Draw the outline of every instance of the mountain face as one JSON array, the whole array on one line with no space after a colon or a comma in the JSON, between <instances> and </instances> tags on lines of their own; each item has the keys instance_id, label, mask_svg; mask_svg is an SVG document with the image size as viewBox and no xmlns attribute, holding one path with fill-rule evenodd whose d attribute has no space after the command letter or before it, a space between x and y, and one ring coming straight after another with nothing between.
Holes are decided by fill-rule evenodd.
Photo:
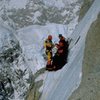
<instances>
[{"instance_id":1,"label":"mountain face","mask_svg":"<svg viewBox=\"0 0 100 100\"><path fill-rule=\"evenodd\" d=\"M51 34L57 33L57 34L53 36L56 36L59 32L63 34L66 29L64 27L66 26L57 26L57 24L61 24L67 25L69 26L67 32L72 33L75 28L77 24L79 11L82 1L80 0L50 0L52 1L46 0L22 0L22 2L19 0L20 3L18 3L18 0L0 0L0 77L0 100L23 100L25 99L27 90L29 89L29 85L34 81L33 76L33 72L31 68L30 70L30 65L32 66L38 64L40 67L44 62L40 60L44 57L40 59L41 51L39 51L39 56L35 55L30 55L33 54L29 52L33 52L33 48L35 48L34 44L25 45L25 50L27 51L27 55L26 52L23 52L23 48L24 46L19 43L23 40L19 37L21 37L19 33L19 29L23 29L25 31L20 31L23 32L28 37L27 33L31 32L40 32L40 27L42 32L43 33L48 34L48 30L53 30L49 32L53 33ZM26 55L30 57L30 56L33 57L32 60L33 62L31 62L26 60ZM38 25L33 27L32 27L27 30L27 27L31 25ZM51 23L56 23L56 24L52 24L52 27L48 25L47 27L46 25ZM36 44L37 43L37 39L36 34L32 37L35 37ZM39 38L41 42L42 43L43 43L43 39L44 37L42 35L43 38ZM41 29L40 25L44 27L45 24L45 28ZM37 50L34 49L34 51L37 55ZM37 29L38 30L34 31L36 27ZM27 39L30 41L27 37L26 39L27 43ZM25 30L24 28L25 26L26 28ZM33 58L37 57L36 59ZM31 30L33 31L28 31ZM32 33L30 36L31 37ZM45 36L46 39L46 34ZM27 59L30 60L31 60L31 59Z\"/></svg>"},{"instance_id":2,"label":"mountain face","mask_svg":"<svg viewBox=\"0 0 100 100\"><path fill-rule=\"evenodd\" d=\"M12 1L14 0L5 0L5 2L3 1L0 3L3 5L5 5L1 7L2 11L2 14L1 15L4 20L4 21L12 19L13 24L14 23L13 27L17 26L17 29L20 28L31 25L44 25L48 23L54 23L63 24L67 24L75 18L79 14L79 10L77 9L79 9L82 2L82 0L52 0L51 1L47 0L22 0L22 2L20 2L20 0L18 1L21 3L17 3L17 1L16 0Z\"/></svg>"},{"instance_id":3,"label":"mountain face","mask_svg":"<svg viewBox=\"0 0 100 100\"><path fill-rule=\"evenodd\" d=\"M70 97L69 100L99 100L100 96L100 76L99 78L100 72L100 47L99 49L100 45L100 33L99 35L100 29L99 30L100 25L99 27L100 23L100 12L97 19L97 20L92 24L90 30L89 28L88 34L86 40L85 52L84 56L83 65L82 64L83 68L83 74L82 81L78 89L75 91L73 93Z\"/></svg>"},{"instance_id":4,"label":"mountain face","mask_svg":"<svg viewBox=\"0 0 100 100\"><path fill-rule=\"evenodd\" d=\"M17 100L19 96L20 97L24 97L26 90L27 92L28 84L30 84L29 77L31 74L31 73L28 69L27 65L23 56L22 55L22 51L19 43L17 39L14 34L15 34L13 30L7 29L7 27L0 25L0 31L1 29L0 34L0 100L9 100L11 98L13 100Z\"/></svg>"}]
</instances>

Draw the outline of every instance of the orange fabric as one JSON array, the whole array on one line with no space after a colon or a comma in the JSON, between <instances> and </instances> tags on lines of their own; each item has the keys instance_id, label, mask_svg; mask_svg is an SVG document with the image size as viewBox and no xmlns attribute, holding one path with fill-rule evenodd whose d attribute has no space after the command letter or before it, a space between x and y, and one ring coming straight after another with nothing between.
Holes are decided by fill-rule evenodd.
<instances>
[{"instance_id":1,"label":"orange fabric","mask_svg":"<svg viewBox=\"0 0 100 100\"><path fill-rule=\"evenodd\" d=\"M61 42L59 42L59 46L62 47L65 45Z\"/></svg>"},{"instance_id":2,"label":"orange fabric","mask_svg":"<svg viewBox=\"0 0 100 100\"><path fill-rule=\"evenodd\" d=\"M65 40L64 36L63 38L62 36L61 40Z\"/></svg>"},{"instance_id":3,"label":"orange fabric","mask_svg":"<svg viewBox=\"0 0 100 100\"><path fill-rule=\"evenodd\" d=\"M52 36L50 34L48 37L49 40L52 40Z\"/></svg>"},{"instance_id":4,"label":"orange fabric","mask_svg":"<svg viewBox=\"0 0 100 100\"><path fill-rule=\"evenodd\" d=\"M51 60L49 60L48 62L47 60L47 65L51 65Z\"/></svg>"}]
</instances>

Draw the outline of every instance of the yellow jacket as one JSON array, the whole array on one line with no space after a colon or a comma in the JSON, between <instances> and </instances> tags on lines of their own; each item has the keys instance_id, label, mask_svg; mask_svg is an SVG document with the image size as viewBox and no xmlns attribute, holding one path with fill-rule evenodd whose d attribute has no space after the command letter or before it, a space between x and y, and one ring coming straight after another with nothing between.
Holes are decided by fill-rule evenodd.
<instances>
[{"instance_id":1,"label":"yellow jacket","mask_svg":"<svg viewBox=\"0 0 100 100\"><path fill-rule=\"evenodd\" d=\"M52 41L51 41L47 39L46 39L44 43L44 47L47 49L52 49L53 47L53 45Z\"/></svg>"}]
</instances>

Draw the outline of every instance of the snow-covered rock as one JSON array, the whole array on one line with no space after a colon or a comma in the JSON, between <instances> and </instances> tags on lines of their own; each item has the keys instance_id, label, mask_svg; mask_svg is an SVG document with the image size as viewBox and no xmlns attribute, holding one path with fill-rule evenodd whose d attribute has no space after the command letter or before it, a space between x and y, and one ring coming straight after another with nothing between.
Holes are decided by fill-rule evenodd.
<instances>
[{"instance_id":1,"label":"snow-covered rock","mask_svg":"<svg viewBox=\"0 0 100 100\"><path fill-rule=\"evenodd\" d=\"M30 81L28 81L30 77L28 76L32 75L30 70L29 70L24 58L24 56L22 54L22 50L20 46L19 42L16 37L14 31L9 28L10 27L2 23L2 26L0 23L0 84L2 84L1 87L0 91L0 95L2 95L2 100L4 99L5 100L9 98L9 99L13 98L11 99L16 100L14 99L19 100L15 98L19 98L21 100L22 100L21 98L24 98L26 92L28 88L30 83L28 82ZM15 95L16 94L18 95Z\"/></svg>"}]
</instances>

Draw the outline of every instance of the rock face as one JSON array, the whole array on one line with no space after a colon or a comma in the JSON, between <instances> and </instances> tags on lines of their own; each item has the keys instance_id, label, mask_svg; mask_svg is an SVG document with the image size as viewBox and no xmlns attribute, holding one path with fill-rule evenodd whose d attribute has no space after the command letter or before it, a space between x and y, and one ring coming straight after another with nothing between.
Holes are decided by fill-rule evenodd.
<instances>
[{"instance_id":1,"label":"rock face","mask_svg":"<svg viewBox=\"0 0 100 100\"><path fill-rule=\"evenodd\" d=\"M23 56L22 55L22 51L19 43L13 32L5 26L1 25L0 26L0 100L8 100L12 98L14 100L19 97L19 98L23 98L25 95L25 93L27 90L29 82L29 71L26 64ZM17 94L15 95L15 92ZM18 97L14 97L16 96L17 96Z\"/></svg>"},{"instance_id":2,"label":"rock face","mask_svg":"<svg viewBox=\"0 0 100 100\"><path fill-rule=\"evenodd\" d=\"M43 68L39 70L33 75L33 80L31 84L30 83L29 91L28 89L27 94L25 100L39 100L41 96L42 93L39 91L39 89L43 84L43 80L41 79L38 81L36 81L37 78L44 73L45 73L45 68Z\"/></svg>"},{"instance_id":3,"label":"rock face","mask_svg":"<svg viewBox=\"0 0 100 100\"><path fill-rule=\"evenodd\" d=\"M83 18L85 14L88 10L92 4L94 0L84 0L84 2L81 8L80 12L79 21Z\"/></svg>"},{"instance_id":4,"label":"rock face","mask_svg":"<svg viewBox=\"0 0 100 100\"><path fill-rule=\"evenodd\" d=\"M70 0L72 1L68 0L27 0L26 6L23 8L16 9L16 7L12 8L10 6L10 10L9 8L10 2L14 0L5 0L5 2L2 0L0 3L0 5L3 5L0 8L2 12L1 14L0 12L0 15L4 21L10 25L12 27L16 29L16 28L18 29L26 26L33 25L44 25L48 23L54 23L63 24L67 24L72 21L72 20L76 18L76 17L79 13L79 10L77 9L80 9L81 4L83 0Z\"/></svg>"},{"instance_id":5,"label":"rock face","mask_svg":"<svg viewBox=\"0 0 100 100\"><path fill-rule=\"evenodd\" d=\"M83 67L83 74L82 81L79 87L72 95L69 99L70 100L100 100L100 76L99 78L100 74L100 14L99 14L97 19L91 26L89 31L88 32L86 40L85 52L84 56Z\"/></svg>"}]
</instances>

